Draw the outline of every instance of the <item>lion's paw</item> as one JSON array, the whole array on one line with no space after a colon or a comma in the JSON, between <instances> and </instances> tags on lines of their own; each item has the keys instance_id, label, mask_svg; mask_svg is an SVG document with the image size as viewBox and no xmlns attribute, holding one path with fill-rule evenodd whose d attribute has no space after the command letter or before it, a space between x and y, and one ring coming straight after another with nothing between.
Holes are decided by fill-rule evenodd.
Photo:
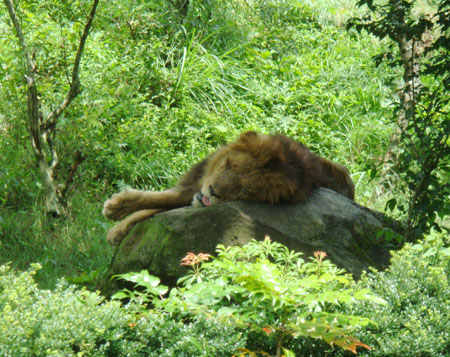
<instances>
[{"instance_id":1,"label":"lion's paw","mask_svg":"<svg viewBox=\"0 0 450 357\"><path fill-rule=\"evenodd\" d=\"M120 220L124 218L138 209L138 202L140 195L140 191L131 189L113 195L111 198L104 203L104 207L102 212L104 216L108 219L116 221Z\"/></svg>"},{"instance_id":2,"label":"lion's paw","mask_svg":"<svg viewBox=\"0 0 450 357\"><path fill-rule=\"evenodd\" d=\"M124 239L128 232L127 227L123 223L119 223L109 230L107 234L107 241L110 245L115 246L119 246L123 239Z\"/></svg>"}]
</instances>

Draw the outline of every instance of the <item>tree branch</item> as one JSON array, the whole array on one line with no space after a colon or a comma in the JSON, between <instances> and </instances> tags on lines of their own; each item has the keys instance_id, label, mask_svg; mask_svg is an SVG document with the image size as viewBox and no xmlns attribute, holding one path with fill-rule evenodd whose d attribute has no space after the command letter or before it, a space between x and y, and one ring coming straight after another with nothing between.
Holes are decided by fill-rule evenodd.
<instances>
[{"instance_id":1,"label":"tree branch","mask_svg":"<svg viewBox=\"0 0 450 357\"><path fill-rule=\"evenodd\" d=\"M79 151L78 150L75 154L73 163L70 171L65 184L61 191L61 197L64 199L69 188L73 181L74 177L79 165L88 157L84 155Z\"/></svg>"},{"instance_id":2,"label":"tree branch","mask_svg":"<svg viewBox=\"0 0 450 357\"><path fill-rule=\"evenodd\" d=\"M61 114L73 100L80 92L80 87L79 70L81 58L83 53L87 37L88 37L95 15L97 6L100 0L94 0L89 16L85 25L83 33L81 37L73 68L72 75L72 79L70 87L66 97L60 105L56 109L49 113L46 119L44 127L46 131L47 130L54 127L58 118Z\"/></svg>"},{"instance_id":3,"label":"tree branch","mask_svg":"<svg viewBox=\"0 0 450 357\"><path fill-rule=\"evenodd\" d=\"M20 45L24 54L26 60L27 68L27 75L32 75L34 80L34 75L35 66L29 53L26 45L24 35L15 11L13 4L11 0L4 0L5 5L8 9L10 17L12 21L18 37ZM27 81L28 83L28 77Z\"/></svg>"}]
</instances>

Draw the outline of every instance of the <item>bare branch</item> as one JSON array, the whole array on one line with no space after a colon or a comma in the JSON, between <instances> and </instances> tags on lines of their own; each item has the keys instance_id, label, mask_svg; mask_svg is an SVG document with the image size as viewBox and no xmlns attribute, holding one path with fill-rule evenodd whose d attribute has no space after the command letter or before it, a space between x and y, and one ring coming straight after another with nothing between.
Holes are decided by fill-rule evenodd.
<instances>
[{"instance_id":1,"label":"bare branch","mask_svg":"<svg viewBox=\"0 0 450 357\"><path fill-rule=\"evenodd\" d=\"M73 163L70 171L65 184L61 191L61 197L64 199L69 188L73 181L74 177L79 165L88 157L84 155L79 151L78 150L75 154Z\"/></svg>"},{"instance_id":2,"label":"bare branch","mask_svg":"<svg viewBox=\"0 0 450 357\"><path fill-rule=\"evenodd\" d=\"M79 70L81 58L83 53L87 37L88 37L95 15L97 6L100 0L94 0L89 16L85 25L83 33L81 37L73 68L72 75L72 79L70 87L66 97L60 105L54 110L48 114L44 127L47 130L54 127L58 118L61 114L78 94L80 91L80 87Z\"/></svg>"}]
</instances>

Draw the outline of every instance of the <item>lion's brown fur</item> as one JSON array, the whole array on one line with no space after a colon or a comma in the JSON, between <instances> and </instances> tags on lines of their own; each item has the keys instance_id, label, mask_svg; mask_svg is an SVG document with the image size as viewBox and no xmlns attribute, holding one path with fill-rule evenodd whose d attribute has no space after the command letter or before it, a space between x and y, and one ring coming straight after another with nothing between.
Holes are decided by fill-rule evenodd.
<instances>
[{"instance_id":1,"label":"lion's brown fur","mask_svg":"<svg viewBox=\"0 0 450 357\"><path fill-rule=\"evenodd\" d=\"M112 244L118 244L135 224L162 211L189 205L207 205L236 200L263 202L272 204L301 202L306 200L316 187L327 187L349 198L354 200L354 185L346 168L342 165L331 162L313 153L302 144L282 135L266 135L248 132L241 135L237 141L224 146L190 169L174 188L160 192L129 190L115 195L105 203L103 212L106 217L115 220L126 218L108 233L108 241Z\"/></svg>"}]
</instances>

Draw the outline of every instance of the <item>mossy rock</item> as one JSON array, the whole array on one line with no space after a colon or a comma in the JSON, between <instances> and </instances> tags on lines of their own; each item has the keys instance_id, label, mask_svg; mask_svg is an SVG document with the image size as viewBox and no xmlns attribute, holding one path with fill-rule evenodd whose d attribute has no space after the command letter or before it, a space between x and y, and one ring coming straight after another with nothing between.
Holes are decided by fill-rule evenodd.
<instances>
[{"instance_id":1,"label":"mossy rock","mask_svg":"<svg viewBox=\"0 0 450 357\"><path fill-rule=\"evenodd\" d=\"M119 287L117 280L111 280L112 275L146 269L153 275L160 277L163 283L173 286L178 278L186 274L186 268L180 265L180 261L188 252L213 254L217 245L244 245L252 239L262 240L266 235L294 250L302 252L308 257L318 250L325 251L332 262L350 272L357 278L363 270L371 266L381 270L388 265L390 254L383 237L378 233L387 228L380 213L372 211L328 189L319 188L307 202L294 205L272 205L238 201L202 208L187 207L164 212L136 226L123 241L116 251L102 288L104 294L109 295Z\"/></svg>"}]
</instances>

